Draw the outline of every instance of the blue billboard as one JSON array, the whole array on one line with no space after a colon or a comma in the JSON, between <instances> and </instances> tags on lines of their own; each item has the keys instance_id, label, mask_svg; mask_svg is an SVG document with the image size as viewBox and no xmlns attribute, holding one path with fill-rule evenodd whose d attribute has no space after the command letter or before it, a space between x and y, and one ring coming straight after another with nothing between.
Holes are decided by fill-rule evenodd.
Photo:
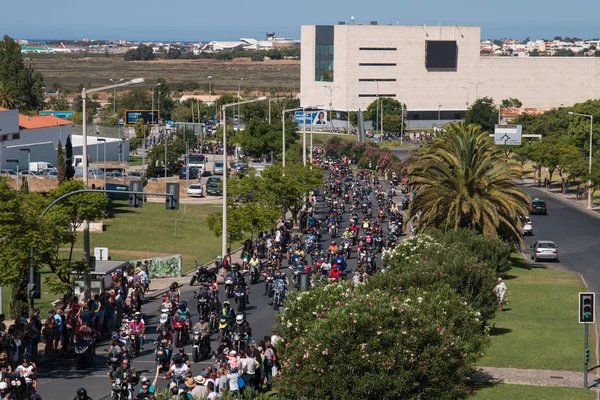
<instances>
[{"instance_id":1,"label":"blue billboard","mask_svg":"<svg viewBox=\"0 0 600 400\"><path fill-rule=\"evenodd\" d=\"M300 125L306 124L307 125L327 125L327 112L319 110L320 111L305 111L307 112L299 111L295 111L295 121ZM304 122L303 115L307 116L306 117L306 122Z\"/></svg>"},{"instance_id":2,"label":"blue billboard","mask_svg":"<svg viewBox=\"0 0 600 400\"><path fill-rule=\"evenodd\" d=\"M75 112L76 111L41 111L40 110L39 115L43 116L46 115L51 115L60 118L71 120L73 119Z\"/></svg>"},{"instance_id":3,"label":"blue billboard","mask_svg":"<svg viewBox=\"0 0 600 400\"><path fill-rule=\"evenodd\" d=\"M126 126L133 126L139 119L143 120L145 124L149 124L151 125L160 123L159 122L158 110L153 111L149 110L129 110L125 112L125 117L124 121Z\"/></svg>"}]
</instances>

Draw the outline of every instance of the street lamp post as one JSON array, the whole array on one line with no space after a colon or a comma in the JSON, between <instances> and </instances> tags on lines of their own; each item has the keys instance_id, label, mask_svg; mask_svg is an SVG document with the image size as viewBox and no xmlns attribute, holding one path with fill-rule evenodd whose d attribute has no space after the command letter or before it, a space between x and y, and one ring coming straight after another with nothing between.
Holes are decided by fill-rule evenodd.
<instances>
[{"instance_id":1,"label":"street lamp post","mask_svg":"<svg viewBox=\"0 0 600 400\"><path fill-rule=\"evenodd\" d=\"M157 86L161 86L161 85L160 81L159 83L155 84L152 89L152 125L156 124L155 123L154 112L154 97L155 89Z\"/></svg>"},{"instance_id":2,"label":"street lamp post","mask_svg":"<svg viewBox=\"0 0 600 400\"><path fill-rule=\"evenodd\" d=\"M104 91L109 89L143 83L145 78L137 78L132 80L116 84L98 88L90 89L82 88L82 98L83 116L82 127L83 135L82 139L83 143L82 153L83 163L82 170L83 168L83 180L85 188L89 187L88 186L88 165L87 132L87 126L86 103L87 93L91 93L100 91Z\"/></svg>"},{"instance_id":3,"label":"street lamp post","mask_svg":"<svg viewBox=\"0 0 600 400\"><path fill-rule=\"evenodd\" d=\"M113 114L116 114L116 87L114 87L113 90ZM109 79L113 84L117 84L123 81L124 79L115 80L111 79Z\"/></svg>"},{"instance_id":4,"label":"street lamp post","mask_svg":"<svg viewBox=\"0 0 600 400\"><path fill-rule=\"evenodd\" d=\"M442 128L441 127L441 106L443 105L439 104L438 107L438 129Z\"/></svg>"},{"instance_id":5,"label":"street lamp post","mask_svg":"<svg viewBox=\"0 0 600 400\"><path fill-rule=\"evenodd\" d=\"M465 86L461 86L461 88L465 89L465 90L467 94L467 100L466 104L468 108L469 104L469 88Z\"/></svg>"},{"instance_id":6,"label":"street lamp post","mask_svg":"<svg viewBox=\"0 0 600 400\"><path fill-rule=\"evenodd\" d=\"M266 100L266 97L259 97L255 99L236 103L224 104L221 106L222 110L223 141L223 178L222 182L223 186L223 198L222 211L223 215L222 226L222 255L224 258L227 253L227 239L228 235L227 216L227 180L228 168L227 163L226 130L226 107L234 107L239 105L262 101Z\"/></svg>"},{"instance_id":7,"label":"street lamp post","mask_svg":"<svg viewBox=\"0 0 600 400\"><path fill-rule=\"evenodd\" d=\"M379 83L376 79L375 82L377 86L376 101L376 121L375 125L374 130L376 129L379 121ZM375 133L372 134L375 135Z\"/></svg>"},{"instance_id":8,"label":"street lamp post","mask_svg":"<svg viewBox=\"0 0 600 400\"><path fill-rule=\"evenodd\" d=\"M271 102L273 101L277 101L287 98L285 97L276 97L278 98L270 99L268 101L268 120L269 126L271 123Z\"/></svg>"},{"instance_id":9,"label":"street lamp post","mask_svg":"<svg viewBox=\"0 0 600 400\"><path fill-rule=\"evenodd\" d=\"M103 188L105 191L106 187L106 172L107 174L106 167L106 139L102 138L98 138L96 142L100 142L104 143L104 160L103 167L104 171L103 178ZM98 147L98 143L96 146Z\"/></svg>"},{"instance_id":10,"label":"street lamp post","mask_svg":"<svg viewBox=\"0 0 600 400\"><path fill-rule=\"evenodd\" d=\"M590 119L589 153L588 167L588 171L591 176L592 170L592 155L593 133L593 115L589 114L583 114L577 113L570 111L569 114L574 115L585 117ZM593 195L592 184L591 179L588 179L588 201L587 208L592 210L593 206Z\"/></svg>"},{"instance_id":11,"label":"street lamp post","mask_svg":"<svg viewBox=\"0 0 600 400\"><path fill-rule=\"evenodd\" d=\"M31 164L31 150L28 148L21 148L20 151L23 151L28 153L28 164L27 162L28 169L27 180L28 188L28 192L32 191L31 190L30 182L30 178L31 170L29 169Z\"/></svg>"},{"instance_id":12,"label":"street lamp post","mask_svg":"<svg viewBox=\"0 0 600 400\"><path fill-rule=\"evenodd\" d=\"M241 84L244 78L240 78L240 80L238 84L238 101L241 101ZM238 103L237 110L237 123L238 129L239 131L240 119L240 106Z\"/></svg>"},{"instance_id":13,"label":"street lamp post","mask_svg":"<svg viewBox=\"0 0 600 400\"><path fill-rule=\"evenodd\" d=\"M285 152L285 113L288 112L304 110L304 108L300 107L301 108L285 109L285 107L282 111L282 175L285 176L285 159L286 161Z\"/></svg>"},{"instance_id":14,"label":"street lamp post","mask_svg":"<svg viewBox=\"0 0 600 400\"><path fill-rule=\"evenodd\" d=\"M168 163L167 162L167 151L168 141L168 137L169 136L165 137L165 178L167 178Z\"/></svg>"},{"instance_id":15,"label":"street lamp post","mask_svg":"<svg viewBox=\"0 0 600 400\"><path fill-rule=\"evenodd\" d=\"M472 82L470 82L470 84L475 86L476 92L475 91L476 96L476 100L478 100L478 87L484 83L480 81L478 81L474 83Z\"/></svg>"}]
</instances>

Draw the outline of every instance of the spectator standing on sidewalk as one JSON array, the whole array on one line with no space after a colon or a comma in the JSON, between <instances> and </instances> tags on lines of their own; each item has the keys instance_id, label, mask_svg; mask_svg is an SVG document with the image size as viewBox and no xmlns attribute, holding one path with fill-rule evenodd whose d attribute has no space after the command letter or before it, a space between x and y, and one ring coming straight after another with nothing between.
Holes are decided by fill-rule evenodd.
<instances>
[{"instance_id":1,"label":"spectator standing on sidewalk","mask_svg":"<svg viewBox=\"0 0 600 400\"><path fill-rule=\"evenodd\" d=\"M497 284L494 289L498 302L498 306L500 311L503 311L503 307L504 299L505 295L508 290L506 285L500 277L497 280Z\"/></svg>"}]
</instances>

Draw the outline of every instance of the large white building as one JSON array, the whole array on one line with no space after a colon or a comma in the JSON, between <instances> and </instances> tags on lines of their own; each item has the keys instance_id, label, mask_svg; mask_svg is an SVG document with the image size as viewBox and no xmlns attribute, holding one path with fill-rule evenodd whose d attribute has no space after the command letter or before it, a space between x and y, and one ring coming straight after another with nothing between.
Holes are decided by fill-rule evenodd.
<instances>
[{"instance_id":1,"label":"large white building","mask_svg":"<svg viewBox=\"0 0 600 400\"><path fill-rule=\"evenodd\" d=\"M309 107L320 106L342 111L364 109L379 96L391 97L405 104L408 110L408 127L428 127L437 123L462 118L466 109L476 98L491 97L496 103L511 97L521 100L524 107L549 108L570 105L600 96L600 57L498 57L480 56L480 28L457 26L418 26L372 25L347 25L301 26L301 105Z\"/></svg>"}]
</instances>

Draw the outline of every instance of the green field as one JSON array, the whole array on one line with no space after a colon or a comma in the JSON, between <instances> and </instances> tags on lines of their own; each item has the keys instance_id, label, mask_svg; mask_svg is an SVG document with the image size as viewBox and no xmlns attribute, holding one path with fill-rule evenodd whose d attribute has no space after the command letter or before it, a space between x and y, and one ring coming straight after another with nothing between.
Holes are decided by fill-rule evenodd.
<instances>
[{"instance_id":1,"label":"green field","mask_svg":"<svg viewBox=\"0 0 600 400\"><path fill-rule=\"evenodd\" d=\"M500 384L483 384L477 386L471 399L476 400L592 400L596 398L594 391L581 388L555 387L546 387L522 385Z\"/></svg>"},{"instance_id":2,"label":"green field","mask_svg":"<svg viewBox=\"0 0 600 400\"><path fill-rule=\"evenodd\" d=\"M183 271L190 271L195 265L195 260L201 263L206 263L214 260L216 256L221 254L221 239L209 231L205 221L206 216L210 213L221 210L221 205L201 205L181 204L179 211L166 211L163 203L145 203L141 209L129 208L124 201L115 201L109 211L113 218L104 219L104 233L90 233L90 247L108 247L110 256L114 260L130 260L179 254L183 255ZM75 246L78 251L78 255L82 254L83 244L83 235L79 234ZM240 243L233 243L230 247L234 250L240 247Z\"/></svg>"},{"instance_id":3,"label":"green field","mask_svg":"<svg viewBox=\"0 0 600 400\"><path fill-rule=\"evenodd\" d=\"M158 77L163 77L169 82L183 83L188 82L208 83L207 76L212 76L212 85L217 94L224 90L237 92L240 81L242 90L247 87L255 93L269 93L270 87L280 87L286 92L298 93L300 85L300 60L290 60L253 62L248 59L238 59L231 61L205 60L166 60L125 62L122 57L76 57L36 56L38 57L27 57L26 65L31 65L38 71L42 73L47 86L59 83L64 88L75 92L80 84L90 87L101 87L110 84L109 80L119 77L130 79L141 77L147 81L141 86L150 89Z\"/></svg>"},{"instance_id":4,"label":"green field","mask_svg":"<svg viewBox=\"0 0 600 400\"><path fill-rule=\"evenodd\" d=\"M507 301L504 312L499 312L492 322L491 345L484 357L477 363L483 366L534 369L546 369L579 371L582 367L583 349L583 326L577 322L578 292L586 290L585 286L579 274L553 271L542 268L513 268L504 279L508 289ZM594 329L590 329L590 344L595 343ZM595 349L591 346L591 359L595 361Z\"/></svg>"}]
</instances>

